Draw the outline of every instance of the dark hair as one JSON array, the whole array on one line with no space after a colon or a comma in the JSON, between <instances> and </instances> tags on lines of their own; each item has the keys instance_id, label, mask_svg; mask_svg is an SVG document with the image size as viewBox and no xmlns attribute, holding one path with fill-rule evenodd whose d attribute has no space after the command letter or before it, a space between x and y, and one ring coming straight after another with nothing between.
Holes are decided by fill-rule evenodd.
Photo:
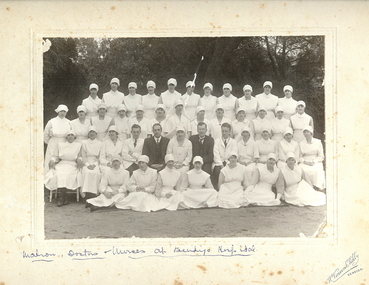
<instances>
[{"instance_id":1,"label":"dark hair","mask_svg":"<svg viewBox=\"0 0 369 285\"><path fill-rule=\"evenodd\" d=\"M221 128L225 127L229 129L230 131L232 129L231 125L228 123L223 123L221 126Z\"/></svg>"},{"instance_id":2,"label":"dark hair","mask_svg":"<svg viewBox=\"0 0 369 285\"><path fill-rule=\"evenodd\" d=\"M161 131L162 129L162 128L161 124L157 123L155 123L152 127L152 129L153 131L155 126L160 126Z\"/></svg>"},{"instance_id":3,"label":"dark hair","mask_svg":"<svg viewBox=\"0 0 369 285\"><path fill-rule=\"evenodd\" d=\"M139 128L141 131L141 126L137 124L133 124L131 128L132 131L134 128Z\"/></svg>"},{"instance_id":4,"label":"dark hair","mask_svg":"<svg viewBox=\"0 0 369 285\"><path fill-rule=\"evenodd\" d=\"M197 126L197 127L202 126L204 125L207 130L207 124L204 122L199 122Z\"/></svg>"}]
</instances>

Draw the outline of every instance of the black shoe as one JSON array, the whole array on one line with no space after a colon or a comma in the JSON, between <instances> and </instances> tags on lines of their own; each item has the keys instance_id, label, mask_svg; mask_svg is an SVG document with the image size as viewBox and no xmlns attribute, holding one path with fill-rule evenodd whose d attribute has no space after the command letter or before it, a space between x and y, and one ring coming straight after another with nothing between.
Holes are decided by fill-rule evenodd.
<instances>
[{"instance_id":1,"label":"black shoe","mask_svg":"<svg viewBox=\"0 0 369 285\"><path fill-rule=\"evenodd\" d=\"M57 205L59 207L61 207L64 203L64 199L62 198L58 198Z\"/></svg>"},{"instance_id":2,"label":"black shoe","mask_svg":"<svg viewBox=\"0 0 369 285\"><path fill-rule=\"evenodd\" d=\"M63 205L68 205L69 203L68 199L66 197L63 202Z\"/></svg>"},{"instance_id":3,"label":"black shoe","mask_svg":"<svg viewBox=\"0 0 369 285\"><path fill-rule=\"evenodd\" d=\"M89 203L86 203L86 206L85 206L89 212L92 212L97 210L99 208Z\"/></svg>"}]
</instances>

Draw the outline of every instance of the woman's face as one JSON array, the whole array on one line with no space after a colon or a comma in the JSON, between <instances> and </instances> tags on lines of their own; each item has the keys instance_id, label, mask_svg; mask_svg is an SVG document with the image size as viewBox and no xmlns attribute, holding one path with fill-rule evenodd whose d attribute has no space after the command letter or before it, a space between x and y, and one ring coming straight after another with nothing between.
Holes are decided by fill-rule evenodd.
<instances>
[{"instance_id":1,"label":"woman's face","mask_svg":"<svg viewBox=\"0 0 369 285\"><path fill-rule=\"evenodd\" d=\"M247 131L243 131L242 134L243 139L246 141L248 141L248 140L250 137L250 133Z\"/></svg>"},{"instance_id":2,"label":"woman's face","mask_svg":"<svg viewBox=\"0 0 369 285\"><path fill-rule=\"evenodd\" d=\"M97 91L98 93L97 89L93 88L91 90L90 88L90 93L91 97L95 98L97 95Z\"/></svg>"},{"instance_id":3,"label":"woman's face","mask_svg":"<svg viewBox=\"0 0 369 285\"><path fill-rule=\"evenodd\" d=\"M200 162L196 162L194 163L194 167L196 170L200 170L202 166L202 163Z\"/></svg>"},{"instance_id":4,"label":"woman's face","mask_svg":"<svg viewBox=\"0 0 369 285\"><path fill-rule=\"evenodd\" d=\"M60 118L65 118L66 114L66 111L60 111L59 110L58 115Z\"/></svg>"},{"instance_id":5,"label":"woman's face","mask_svg":"<svg viewBox=\"0 0 369 285\"><path fill-rule=\"evenodd\" d=\"M117 160L114 160L112 163L112 167L117 170L117 168L118 170L121 164L121 162Z\"/></svg>"},{"instance_id":6,"label":"woman's face","mask_svg":"<svg viewBox=\"0 0 369 285\"><path fill-rule=\"evenodd\" d=\"M266 115L268 113L264 110L259 110L258 115L259 117L263 119Z\"/></svg>"},{"instance_id":7,"label":"woman's face","mask_svg":"<svg viewBox=\"0 0 369 285\"><path fill-rule=\"evenodd\" d=\"M216 113L218 117L223 117L224 113L224 110L222 109L218 109L217 108Z\"/></svg>"},{"instance_id":8,"label":"woman's face","mask_svg":"<svg viewBox=\"0 0 369 285\"><path fill-rule=\"evenodd\" d=\"M139 167L142 171L146 171L146 170L148 167L146 162L141 161L139 162L138 163Z\"/></svg>"},{"instance_id":9,"label":"woman's face","mask_svg":"<svg viewBox=\"0 0 369 285\"><path fill-rule=\"evenodd\" d=\"M113 131L115 130L110 130L112 131L108 131L110 132L108 133L110 138L113 140L117 139L118 136L117 132Z\"/></svg>"},{"instance_id":10,"label":"woman's face","mask_svg":"<svg viewBox=\"0 0 369 285\"><path fill-rule=\"evenodd\" d=\"M203 120L205 115L205 111L202 110L198 112L197 115L197 119L199 120Z\"/></svg>"},{"instance_id":11,"label":"woman's face","mask_svg":"<svg viewBox=\"0 0 369 285\"><path fill-rule=\"evenodd\" d=\"M208 87L207 86L204 90L204 95L210 95L211 93L211 89Z\"/></svg>"},{"instance_id":12,"label":"woman's face","mask_svg":"<svg viewBox=\"0 0 369 285\"><path fill-rule=\"evenodd\" d=\"M272 88L268 85L267 84L264 88L264 92L265 94L269 94L270 93Z\"/></svg>"},{"instance_id":13,"label":"woman's face","mask_svg":"<svg viewBox=\"0 0 369 285\"><path fill-rule=\"evenodd\" d=\"M223 90L223 94L228 97L229 95L230 97L231 92L232 91L228 88L224 88Z\"/></svg>"},{"instance_id":14,"label":"woman's face","mask_svg":"<svg viewBox=\"0 0 369 285\"><path fill-rule=\"evenodd\" d=\"M78 114L79 119L85 119L86 113L83 111L79 111Z\"/></svg>"},{"instance_id":15,"label":"woman's face","mask_svg":"<svg viewBox=\"0 0 369 285\"><path fill-rule=\"evenodd\" d=\"M152 86L151 86L147 87L147 89L149 94L153 94L155 90L156 89Z\"/></svg>"},{"instance_id":16,"label":"woman's face","mask_svg":"<svg viewBox=\"0 0 369 285\"><path fill-rule=\"evenodd\" d=\"M186 89L187 94L192 94L193 90L194 90L194 86L191 86L187 87L187 91Z\"/></svg>"},{"instance_id":17,"label":"woman's face","mask_svg":"<svg viewBox=\"0 0 369 285\"><path fill-rule=\"evenodd\" d=\"M297 107L297 111L299 114L303 114L305 110L305 107L302 105L298 105Z\"/></svg>"},{"instance_id":18,"label":"woman's face","mask_svg":"<svg viewBox=\"0 0 369 285\"><path fill-rule=\"evenodd\" d=\"M237 163L237 157L235 155L231 155L229 158L230 165L233 166Z\"/></svg>"},{"instance_id":19,"label":"woman's face","mask_svg":"<svg viewBox=\"0 0 369 285\"><path fill-rule=\"evenodd\" d=\"M125 110L120 110L119 112L118 110L118 115L122 118L123 118L127 115L126 114Z\"/></svg>"},{"instance_id":20,"label":"woman's face","mask_svg":"<svg viewBox=\"0 0 369 285\"><path fill-rule=\"evenodd\" d=\"M71 134L68 134L66 138L69 143L72 143L75 139L75 135Z\"/></svg>"},{"instance_id":21,"label":"woman's face","mask_svg":"<svg viewBox=\"0 0 369 285\"><path fill-rule=\"evenodd\" d=\"M172 169L174 166L174 162L175 161L171 160L167 162L166 165L169 169Z\"/></svg>"},{"instance_id":22,"label":"woman's face","mask_svg":"<svg viewBox=\"0 0 369 285\"><path fill-rule=\"evenodd\" d=\"M165 110L161 108L158 108L156 111L157 117L163 117L165 114Z\"/></svg>"},{"instance_id":23,"label":"woman's face","mask_svg":"<svg viewBox=\"0 0 369 285\"><path fill-rule=\"evenodd\" d=\"M286 98L291 98L292 96L292 92L290 90L286 90L284 93Z\"/></svg>"},{"instance_id":24,"label":"woman's face","mask_svg":"<svg viewBox=\"0 0 369 285\"><path fill-rule=\"evenodd\" d=\"M168 85L168 89L170 92L174 92L175 88L175 85L174 84L170 84Z\"/></svg>"},{"instance_id":25,"label":"woman's face","mask_svg":"<svg viewBox=\"0 0 369 285\"><path fill-rule=\"evenodd\" d=\"M129 87L129 94L131 95L135 95L136 93L136 88L132 87Z\"/></svg>"},{"instance_id":26,"label":"woman's face","mask_svg":"<svg viewBox=\"0 0 369 285\"><path fill-rule=\"evenodd\" d=\"M244 94L246 98L250 98L252 93L252 91L250 90L246 90L245 89Z\"/></svg>"},{"instance_id":27,"label":"woman's face","mask_svg":"<svg viewBox=\"0 0 369 285\"><path fill-rule=\"evenodd\" d=\"M183 109L183 105L177 105L175 108L177 114L182 114Z\"/></svg>"},{"instance_id":28,"label":"woman's face","mask_svg":"<svg viewBox=\"0 0 369 285\"><path fill-rule=\"evenodd\" d=\"M136 116L138 119L142 119L143 117L144 112L140 110L136 111Z\"/></svg>"},{"instance_id":29,"label":"woman's face","mask_svg":"<svg viewBox=\"0 0 369 285\"><path fill-rule=\"evenodd\" d=\"M268 140L270 138L269 133L268 131L263 131L261 134L262 138L266 140Z\"/></svg>"},{"instance_id":30,"label":"woman's face","mask_svg":"<svg viewBox=\"0 0 369 285\"><path fill-rule=\"evenodd\" d=\"M286 161L289 168L293 169L296 162L295 158L291 157L286 160L288 161Z\"/></svg>"},{"instance_id":31,"label":"woman's face","mask_svg":"<svg viewBox=\"0 0 369 285\"><path fill-rule=\"evenodd\" d=\"M237 114L237 118L239 122L240 120L240 122L244 121L246 115L245 111L239 111Z\"/></svg>"},{"instance_id":32,"label":"woman's face","mask_svg":"<svg viewBox=\"0 0 369 285\"><path fill-rule=\"evenodd\" d=\"M267 161L267 166L275 167L273 166L276 164L276 160L272 158L269 158Z\"/></svg>"},{"instance_id":33,"label":"woman's face","mask_svg":"<svg viewBox=\"0 0 369 285\"><path fill-rule=\"evenodd\" d=\"M278 119L282 119L283 117L283 113L284 115L283 111L278 111L277 113L277 117Z\"/></svg>"},{"instance_id":34,"label":"woman's face","mask_svg":"<svg viewBox=\"0 0 369 285\"><path fill-rule=\"evenodd\" d=\"M306 139L308 139L312 138L312 133L310 131L306 130L304 130L303 132L303 136L304 135Z\"/></svg>"},{"instance_id":35,"label":"woman's face","mask_svg":"<svg viewBox=\"0 0 369 285\"><path fill-rule=\"evenodd\" d=\"M112 83L111 84L111 90L113 91L117 91L118 85L118 84L114 82Z\"/></svg>"},{"instance_id":36,"label":"woman's face","mask_svg":"<svg viewBox=\"0 0 369 285\"><path fill-rule=\"evenodd\" d=\"M178 140L179 140L183 139L185 135L184 131L180 130L176 132L176 136Z\"/></svg>"},{"instance_id":37,"label":"woman's face","mask_svg":"<svg viewBox=\"0 0 369 285\"><path fill-rule=\"evenodd\" d=\"M104 108L100 108L98 111L99 115L104 116L106 114L107 110Z\"/></svg>"},{"instance_id":38,"label":"woman's face","mask_svg":"<svg viewBox=\"0 0 369 285\"><path fill-rule=\"evenodd\" d=\"M291 142L292 140L293 135L289 133L288 133L283 137L287 140L285 141Z\"/></svg>"},{"instance_id":39,"label":"woman's face","mask_svg":"<svg viewBox=\"0 0 369 285\"><path fill-rule=\"evenodd\" d=\"M96 138L97 134L96 132L92 131L91 130L88 134L88 137L92 140L94 140Z\"/></svg>"}]
</instances>

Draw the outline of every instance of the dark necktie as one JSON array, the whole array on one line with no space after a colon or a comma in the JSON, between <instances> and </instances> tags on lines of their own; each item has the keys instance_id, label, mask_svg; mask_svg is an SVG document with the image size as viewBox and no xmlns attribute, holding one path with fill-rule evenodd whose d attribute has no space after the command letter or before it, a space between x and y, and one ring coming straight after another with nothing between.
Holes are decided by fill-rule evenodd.
<instances>
[{"instance_id":1,"label":"dark necktie","mask_svg":"<svg viewBox=\"0 0 369 285\"><path fill-rule=\"evenodd\" d=\"M202 146L203 145L204 139L205 138L200 138L199 142Z\"/></svg>"},{"instance_id":2,"label":"dark necktie","mask_svg":"<svg viewBox=\"0 0 369 285\"><path fill-rule=\"evenodd\" d=\"M135 139L134 143L134 147L138 146L137 145L137 139Z\"/></svg>"},{"instance_id":3,"label":"dark necktie","mask_svg":"<svg viewBox=\"0 0 369 285\"><path fill-rule=\"evenodd\" d=\"M159 145L160 141L158 137L156 141L157 145Z\"/></svg>"},{"instance_id":4,"label":"dark necktie","mask_svg":"<svg viewBox=\"0 0 369 285\"><path fill-rule=\"evenodd\" d=\"M225 138L224 143L225 147L227 147L227 140Z\"/></svg>"}]
</instances>

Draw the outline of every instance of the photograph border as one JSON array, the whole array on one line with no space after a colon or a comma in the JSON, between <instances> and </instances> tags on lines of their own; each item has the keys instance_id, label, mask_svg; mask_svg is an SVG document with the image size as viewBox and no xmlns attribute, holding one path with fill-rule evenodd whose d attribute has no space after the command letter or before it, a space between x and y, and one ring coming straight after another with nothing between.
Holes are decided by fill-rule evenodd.
<instances>
[{"instance_id":1,"label":"photograph border","mask_svg":"<svg viewBox=\"0 0 369 285\"><path fill-rule=\"evenodd\" d=\"M51 245L67 245L71 242L75 245L87 245L92 246L116 244L121 245L142 245L149 246L166 244L173 239L177 242L185 244L204 243L208 245L217 244L221 241L229 243L244 242L267 245L332 245L337 244L338 238L337 184L338 186L337 147L337 69L337 28L328 28L312 28L278 29L277 33L273 32L274 28L258 28L229 29L215 32L211 29L188 30L184 29L136 30L125 31L119 30L100 31L80 30L30 30L30 53L32 62L30 76L31 81L30 118L33 118L30 128L31 145L30 150L31 166L30 170L31 220L32 246ZM325 95L325 128L327 199L326 223L322 230L326 235L322 238L286 238L282 237L272 238L259 237L225 238L134 238L80 239L47 240L44 236L44 206L43 179L43 172L38 170L43 168L43 100L42 77L42 39L50 37L112 37L202 37L262 36L325 36L325 77L324 81Z\"/></svg>"}]
</instances>

